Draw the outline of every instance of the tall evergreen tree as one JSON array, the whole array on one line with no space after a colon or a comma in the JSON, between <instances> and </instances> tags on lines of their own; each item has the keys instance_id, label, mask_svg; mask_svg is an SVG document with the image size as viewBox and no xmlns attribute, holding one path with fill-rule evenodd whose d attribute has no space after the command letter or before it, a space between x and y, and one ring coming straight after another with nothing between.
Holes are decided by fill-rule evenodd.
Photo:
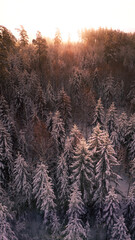
<instances>
[{"instance_id":1,"label":"tall evergreen tree","mask_svg":"<svg viewBox=\"0 0 135 240\"><path fill-rule=\"evenodd\" d=\"M68 168L66 160L63 153L62 153L58 160L57 171L58 190L58 197L60 200L60 204L63 210L64 213L67 206L69 194L69 183Z\"/></svg>"},{"instance_id":2,"label":"tall evergreen tree","mask_svg":"<svg viewBox=\"0 0 135 240\"><path fill-rule=\"evenodd\" d=\"M104 130L104 135L100 136L102 138L103 142L102 148L100 154L100 158L96 165L96 175L95 177L97 185L97 188L93 197L102 200L104 199L107 194L108 194L111 183L115 184L117 186L119 185L118 180L122 178L117 174L114 172L113 167L113 166L117 166L119 165L117 161L115 152L112 145L111 141L110 141L108 133L105 131Z\"/></svg>"},{"instance_id":3,"label":"tall evergreen tree","mask_svg":"<svg viewBox=\"0 0 135 240\"><path fill-rule=\"evenodd\" d=\"M119 139L121 144L125 144L126 139L125 138L127 132L127 128L128 122L127 115L124 111L123 114L122 112L118 119L118 123L119 133Z\"/></svg>"},{"instance_id":4,"label":"tall evergreen tree","mask_svg":"<svg viewBox=\"0 0 135 240\"><path fill-rule=\"evenodd\" d=\"M7 184L10 178L13 165L12 147L12 143L10 135L6 129L0 121L0 182L3 186Z\"/></svg>"},{"instance_id":5,"label":"tall evergreen tree","mask_svg":"<svg viewBox=\"0 0 135 240\"><path fill-rule=\"evenodd\" d=\"M109 192L105 199L105 201L103 211L103 221L105 226L107 230L107 238L108 240L111 234L112 229L114 225L117 221L118 215L119 217L120 204L117 196L114 191L114 188L112 188Z\"/></svg>"},{"instance_id":6,"label":"tall evergreen tree","mask_svg":"<svg viewBox=\"0 0 135 240\"><path fill-rule=\"evenodd\" d=\"M117 221L114 225L113 230L112 228L112 233L110 239L111 240L115 240L113 239L118 240L131 240L130 235L126 232L128 232L124 221L124 217L122 216L120 216L117 220Z\"/></svg>"},{"instance_id":7,"label":"tall evergreen tree","mask_svg":"<svg viewBox=\"0 0 135 240\"><path fill-rule=\"evenodd\" d=\"M57 102L58 109L64 122L66 132L68 129L69 131L71 120L71 103L70 98L66 93L64 90L65 89L61 89L59 92L58 97L58 104Z\"/></svg>"},{"instance_id":8,"label":"tall evergreen tree","mask_svg":"<svg viewBox=\"0 0 135 240\"><path fill-rule=\"evenodd\" d=\"M102 128L103 128L105 119L105 114L103 106L101 100L101 98L99 98L99 99L96 106L94 115L93 119L94 117L92 125L95 127L99 123Z\"/></svg>"},{"instance_id":9,"label":"tall evergreen tree","mask_svg":"<svg viewBox=\"0 0 135 240\"><path fill-rule=\"evenodd\" d=\"M106 118L106 122L107 128L109 135L109 136L112 141L115 148L115 149L118 148L119 144L118 128L118 118L116 109L114 103L112 103L108 110Z\"/></svg>"},{"instance_id":10,"label":"tall evergreen tree","mask_svg":"<svg viewBox=\"0 0 135 240\"><path fill-rule=\"evenodd\" d=\"M132 191L130 191L129 194L126 199L124 211L125 222L128 229L130 232L132 225L133 227L132 223L133 219L135 216L135 199L134 195Z\"/></svg>"},{"instance_id":11,"label":"tall evergreen tree","mask_svg":"<svg viewBox=\"0 0 135 240\"><path fill-rule=\"evenodd\" d=\"M98 125L94 128L92 133L89 139L88 140L88 144L91 155L92 161L93 159L94 169L94 175L95 173L95 168L96 164L99 160L100 158L100 154L102 147L102 146L104 142L104 138L101 136L104 135L103 129L102 131L100 125L101 124L96 124Z\"/></svg>"},{"instance_id":12,"label":"tall evergreen tree","mask_svg":"<svg viewBox=\"0 0 135 240\"><path fill-rule=\"evenodd\" d=\"M15 193L16 191L16 198L17 204L21 205L22 207L22 204L30 204L31 196L31 190L32 192L30 181L30 174L28 168L29 168L27 163L21 155L19 152L18 155L15 161L15 163L13 171L13 177L14 175L13 184L13 189Z\"/></svg>"},{"instance_id":13,"label":"tall evergreen tree","mask_svg":"<svg viewBox=\"0 0 135 240\"><path fill-rule=\"evenodd\" d=\"M11 227L10 221L13 219L11 215L8 211L7 207L3 205L0 202L0 240L18 240L16 236Z\"/></svg>"},{"instance_id":14,"label":"tall evergreen tree","mask_svg":"<svg viewBox=\"0 0 135 240\"><path fill-rule=\"evenodd\" d=\"M44 214L44 222L46 226L52 226L52 223L54 219L56 219L58 218L55 218L56 210L55 197L53 189L52 181L48 174L48 171L46 165L42 163L41 163L37 165L33 179L33 193L35 197L37 206Z\"/></svg>"},{"instance_id":15,"label":"tall evergreen tree","mask_svg":"<svg viewBox=\"0 0 135 240\"><path fill-rule=\"evenodd\" d=\"M131 115L130 119L129 119L127 128L126 137L126 141L128 153L128 157L129 161L134 159L135 155L134 157L134 149L135 133L135 114Z\"/></svg>"},{"instance_id":16,"label":"tall evergreen tree","mask_svg":"<svg viewBox=\"0 0 135 240\"><path fill-rule=\"evenodd\" d=\"M83 223L81 219L82 216L85 212L84 208L84 204L81 198L81 192L79 191L77 183L74 183L72 187L72 191L69 202L69 210L67 211L68 221L68 222L64 231L63 232L64 240L81 240L86 238L86 232L84 226L83 228Z\"/></svg>"},{"instance_id":17,"label":"tall evergreen tree","mask_svg":"<svg viewBox=\"0 0 135 240\"><path fill-rule=\"evenodd\" d=\"M55 141L58 148L59 153L64 149L65 137L65 133L64 124L59 111L58 112L57 110L52 118L52 129L51 134Z\"/></svg>"},{"instance_id":18,"label":"tall evergreen tree","mask_svg":"<svg viewBox=\"0 0 135 240\"><path fill-rule=\"evenodd\" d=\"M53 110L55 102L55 98L53 89L51 84L50 81L49 81L47 85L46 93L45 94L47 107L49 110Z\"/></svg>"},{"instance_id":19,"label":"tall evergreen tree","mask_svg":"<svg viewBox=\"0 0 135 240\"><path fill-rule=\"evenodd\" d=\"M82 138L79 143L78 143L74 153L73 160L73 162L71 166L72 171L71 176L72 183L78 182L77 183L78 185L82 195L83 200L87 203L90 198L90 194L92 194L93 188L93 164L92 160L90 156L90 153L88 149L88 146L84 138Z\"/></svg>"}]
</instances>

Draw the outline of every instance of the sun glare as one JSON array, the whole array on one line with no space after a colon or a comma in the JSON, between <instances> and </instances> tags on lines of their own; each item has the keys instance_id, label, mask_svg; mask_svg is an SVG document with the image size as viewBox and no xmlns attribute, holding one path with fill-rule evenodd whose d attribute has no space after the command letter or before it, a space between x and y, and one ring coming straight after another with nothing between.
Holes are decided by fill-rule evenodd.
<instances>
[{"instance_id":1,"label":"sun glare","mask_svg":"<svg viewBox=\"0 0 135 240\"><path fill-rule=\"evenodd\" d=\"M134 26L135 18L134 16L135 4L134 0L83 0L41 0L37 1L29 0L1 0L0 4L2 9L0 17L0 24L5 26L11 30L16 36L18 32L14 30L21 25L23 25L31 39L35 38L38 29L44 37L54 38L56 29L60 29L62 40L67 42L69 38L72 41L78 41L79 39L78 31L87 28L96 28L102 27L113 28L128 31L134 30Z\"/></svg>"}]
</instances>

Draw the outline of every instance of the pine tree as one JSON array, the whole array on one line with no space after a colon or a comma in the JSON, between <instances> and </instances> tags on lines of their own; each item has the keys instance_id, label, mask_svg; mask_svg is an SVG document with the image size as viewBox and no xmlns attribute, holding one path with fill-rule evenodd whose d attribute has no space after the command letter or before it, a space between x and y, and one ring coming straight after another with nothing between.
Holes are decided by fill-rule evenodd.
<instances>
[{"instance_id":1,"label":"pine tree","mask_svg":"<svg viewBox=\"0 0 135 240\"><path fill-rule=\"evenodd\" d=\"M53 192L53 187L51 179L48 175L48 171L46 166L44 165L46 164L41 163L40 165L39 163L35 171L35 173L33 179L33 193L35 197L37 206L44 214L44 222L46 226L49 225L49 227L52 223L54 216L56 213L55 207L56 209L54 190Z\"/></svg>"},{"instance_id":2,"label":"pine tree","mask_svg":"<svg viewBox=\"0 0 135 240\"><path fill-rule=\"evenodd\" d=\"M128 153L128 157L129 161L130 161L134 159L134 148L135 132L135 114L134 114L132 115L131 115L130 119L129 119L127 128L126 137L126 141Z\"/></svg>"},{"instance_id":3,"label":"pine tree","mask_svg":"<svg viewBox=\"0 0 135 240\"><path fill-rule=\"evenodd\" d=\"M81 240L86 238L86 232L84 226L83 228L83 223L81 219L82 216L85 212L84 208L84 204L81 198L81 193L78 188L77 184L76 183L72 185L72 192L70 197L69 206L69 210L67 211L68 221L68 222L64 231L63 232L64 240Z\"/></svg>"},{"instance_id":4,"label":"pine tree","mask_svg":"<svg viewBox=\"0 0 135 240\"><path fill-rule=\"evenodd\" d=\"M91 228L89 222L87 220L86 224L86 228L85 226L86 232L86 238L87 240L91 240L92 239Z\"/></svg>"},{"instance_id":5,"label":"pine tree","mask_svg":"<svg viewBox=\"0 0 135 240\"><path fill-rule=\"evenodd\" d=\"M128 121L127 120L127 115L124 111L123 114L122 112L118 119L119 134L119 139L121 143L121 144L125 144L125 137L127 130Z\"/></svg>"},{"instance_id":6,"label":"pine tree","mask_svg":"<svg viewBox=\"0 0 135 240\"><path fill-rule=\"evenodd\" d=\"M131 223L130 228L131 239L134 240L135 238L135 216L134 216Z\"/></svg>"},{"instance_id":7,"label":"pine tree","mask_svg":"<svg viewBox=\"0 0 135 240\"><path fill-rule=\"evenodd\" d=\"M94 117L92 125L95 127L99 123L102 128L103 128L104 125L105 115L104 109L101 101L101 98L99 98L99 99L96 106L94 115L93 119Z\"/></svg>"},{"instance_id":8,"label":"pine tree","mask_svg":"<svg viewBox=\"0 0 135 240\"><path fill-rule=\"evenodd\" d=\"M64 124L59 111L56 111L53 117L52 118L52 123L53 121L51 134L55 141L58 148L59 153L64 149L65 137L65 133Z\"/></svg>"},{"instance_id":9,"label":"pine tree","mask_svg":"<svg viewBox=\"0 0 135 240\"><path fill-rule=\"evenodd\" d=\"M9 180L11 171L12 171L13 162L12 149L12 143L10 135L6 129L2 124L0 121L0 183L4 186Z\"/></svg>"},{"instance_id":10,"label":"pine tree","mask_svg":"<svg viewBox=\"0 0 135 240\"><path fill-rule=\"evenodd\" d=\"M62 153L58 160L57 171L58 190L58 197L60 200L60 204L63 210L64 213L67 206L69 191L69 183L68 168L66 160L63 153Z\"/></svg>"},{"instance_id":11,"label":"pine tree","mask_svg":"<svg viewBox=\"0 0 135 240\"><path fill-rule=\"evenodd\" d=\"M70 98L66 93L64 90L65 89L61 89L59 92L58 97L58 101L57 106L63 120L66 132L67 131L68 131L70 127L71 119L71 103Z\"/></svg>"},{"instance_id":12,"label":"pine tree","mask_svg":"<svg viewBox=\"0 0 135 240\"><path fill-rule=\"evenodd\" d=\"M44 120L46 119L46 109L47 111L46 106L46 101L45 96L42 89L40 85L39 85L37 89L36 95L34 100L37 111L38 117Z\"/></svg>"},{"instance_id":13,"label":"pine tree","mask_svg":"<svg viewBox=\"0 0 135 240\"><path fill-rule=\"evenodd\" d=\"M13 231L10 224L10 221L13 219L11 215L8 211L7 207L3 205L0 202L0 240L18 240Z\"/></svg>"},{"instance_id":14,"label":"pine tree","mask_svg":"<svg viewBox=\"0 0 135 240\"><path fill-rule=\"evenodd\" d=\"M116 154L113 148L112 144L106 131L105 130L101 137L103 141L101 153L100 151L100 158L96 165L96 174L95 179L97 184L97 188L94 195L94 199L98 199L103 200L107 194L108 194L111 183L115 184L117 186L119 185L118 180L122 179L121 178L119 175L114 172L113 167L113 166L117 166L119 165L116 158Z\"/></svg>"},{"instance_id":15,"label":"pine tree","mask_svg":"<svg viewBox=\"0 0 135 240\"><path fill-rule=\"evenodd\" d=\"M13 142L13 144L16 140L16 131L14 123L11 117L11 115L8 104L4 97L2 95L0 98L0 121L1 121L3 125L6 129L10 135Z\"/></svg>"},{"instance_id":16,"label":"pine tree","mask_svg":"<svg viewBox=\"0 0 135 240\"><path fill-rule=\"evenodd\" d=\"M13 189L15 193L16 191L16 198L17 202L19 205L26 204L26 203L30 204L31 196L31 191L30 178L30 174L28 170L28 168L29 168L27 163L21 155L19 152L18 155L15 161L15 163L13 171L13 177L14 175L13 184Z\"/></svg>"},{"instance_id":17,"label":"pine tree","mask_svg":"<svg viewBox=\"0 0 135 240\"><path fill-rule=\"evenodd\" d=\"M134 195L132 191L130 191L129 194L126 199L124 211L125 222L128 229L129 230L131 230L132 223L133 219L135 216L135 199Z\"/></svg>"},{"instance_id":18,"label":"pine tree","mask_svg":"<svg viewBox=\"0 0 135 240\"><path fill-rule=\"evenodd\" d=\"M73 157L74 155L75 149L77 145L80 141L82 137L81 133L77 126L75 125L73 125L72 129L71 129L69 137L67 137L65 141L64 151L63 155L64 153L64 157L67 163L69 175L71 174L71 166L73 161Z\"/></svg>"},{"instance_id":19,"label":"pine tree","mask_svg":"<svg viewBox=\"0 0 135 240\"><path fill-rule=\"evenodd\" d=\"M46 123L47 129L50 133L52 131L53 123L53 114L54 113L50 112L47 117Z\"/></svg>"},{"instance_id":20,"label":"pine tree","mask_svg":"<svg viewBox=\"0 0 135 240\"><path fill-rule=\"evenodd\" d=\"M118 216L120 208L120 206L118 198L114 191L114 187L113 189L112 187L105 199L103 211L103 221L105 226L107 230L107 238L108 236L108 239L111 234L112 229L114 225L117 221Z\"/></svg>"},{"instance_id":21,"label":"pine tree","mask_svg":"<svg viewBox=\"0 0 135 240\"><path fill-rule=\"evenodd\" d=\"M114 76L113 78L112 74L111 74L106 78L103 91L103 96L104 102L106 107L108 108L108 107L111 103L113 101L115 92L114 89Z\"/></svg>"},{"instance_id":22,"label":"pine tree","mask_svg":"<svg viewBox=\"0 0 135 240\"><path fill-rule=\"evenodd\" d=\"M98 125L94 128L92 133L89 139L88 140L88 144L91 155L92 161L93 159L94 169L94 175L95 173L95 168L96 164L99 160L100 158L100 154L102 147L102 146L104 142L102 135L104 135L103 129L102 131L100 125L101 124L96 124Z\"/></svg>"},{"instance_id":23,"label":"pine tree","mask_svg":"<svg viewBox=\"0 0 135 240\"><path fill-rule=\"evenodd\" d=\"M128 232L124 221L124 217L122 216L121 216L116 220L118 221L114 224L114 228L113 226L111 237L110 240L115 240L113 239L118 240L131 240L130 235L126 232Z\"/></svg>"},{"instance_id":24,"label":"pine tree","mask_svg":"<svg viewBox=\"0 0 135 240\"><path fill-rule=\"evenodd\" d=\"M116 150L117 147L118 149L119 143L118 129L117 112L114 104L113 102L108 110L106 118L106 122L107 128L109 135L109 136L112 141L113 144Z\"/></svg>"},{"instance_id":25,"label":"pine tree","mask_svg":"<svg viewBox=\"0 0 135 240\"><path fill-rule=\"evenodd\" d=\"M80 91L82 78L82 74L80 70L77 68L75 68L71 79L70 80L71 94L73 101L75 104L76 105L78 105L80 101Z\"/></svg>"},{"instance_id":26,"label":"pine tree","mask_svg":"<svg viewBox=\"0 0 135 240\"><path fill-rule=\"evenodd\" d=\"M52 110L54 108L55 100L54 92L51 84L49 80L47 87L45 96L46 98L47 109L48 108L50 110Z\"/></svg>"},{"instance_id":27,"label":"pine tree","mask_svg":"<svg viewBox=\"0 0 135 240\"><path fill-rule=\"evenodd\" d=\"M79 143L78 143L74 153L73 160L73 162L71 166L72 171L71 176L72 183L73 183L77 182L80 192L81 190L83 200L88 201L90 197L90 194L92 194L93 188L93 165L92 160L90 156L90 151L88 150L88 146L84 138L82 138Z\"/></svg>"}]
</instances>

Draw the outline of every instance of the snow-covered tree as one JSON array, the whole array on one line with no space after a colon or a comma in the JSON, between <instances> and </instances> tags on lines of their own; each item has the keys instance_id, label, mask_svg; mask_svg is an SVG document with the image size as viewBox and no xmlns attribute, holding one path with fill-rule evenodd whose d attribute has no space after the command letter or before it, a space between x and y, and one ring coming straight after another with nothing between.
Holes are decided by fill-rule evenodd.
<instances>
[{"instance_id":1,"label":"snow-covered tree","mask_svg":"<svg viewBox=\"0 0 135 240\"><path fill-rule=\"evenodd\" d=\"M3 125L6 129L13 139L14 140L16 133L14 123L11 117L11 115L7 101L5 100L3 96L1 96L0 99L0 121L1 121Z\"/></svg>"},{"instance_id":2,"label":"snow-covered tree","mask_svg":"<svg viewBox=\"0 0 135 240\"><path fill-rule=\"evenodd\" d=\"M88 140L88 144L90 152L91 157L93 161L94 167L94 174L95 172L95 168L96 164L99 160L100 158L100 154L102 147L104 141L103 140L102 134L103 136L104 134L103 130L101 130L100 124L96 124L98 125L94 128L92 133L89 139Z\"/></svg>"},{"instance_id":3,"label":"snow-covered tree","mask_svg":"<svg viewBox=\"0 0 135 240\"><path fill-rule=\"evenodd\" d=\"M50 112L47 117L46 124L48 131L51 132L52 131L53 123L53 114L54 113Z\"/></svg>"},{"instance_id":4,"label":"snow-covered tree","mask_svg":"<svg viewBox=\"0 0 135 240\"><path fill-rule=\"evenodd\" d=\"M105 130L101 137L103 141L102 148L100 154L100 158L96 165L96 174L95 179L97 184L97 188L95 192L94 197L95 200L100 198L100 200L103 200L108 193L109 192L109 188L112 183L116 185L117 186L119 185L118 180L122 178L117 174L114 172L113 167L113 166L117 166L119 165L117 160L116 158L116 154L108 134Z\"/></svg>"},{"instance_id":5,"label":"snow-covered tree","mask_svg":"<svg viewBox=\"0 0 135 240\"><path fill-rule=\"evenodd\" d=\"M53 117L52 118L53 123L52 128L51 134L56 143L57 146L60 153L63 150L65 141L65 133L64 124L59 111L56 111Z\"/></svg>"},{"instance_id":6,"label":"snow-covered tree","mask_svg":"<svg viewBox=\"0 0 135 240\"><path fill-rule=\"evenodd\" d=\"M129 160L133 160L135 156L134 155L135 151L134 153L134 149L135 133L135 114L131 115L130 119L129 119L127 128L126 137L126 141L128 152L128 158Z\"/></svg>"},{"instance_id":7,"label":"snow-covered tree","mask_svg":"<svg viewBox=\"0 0 135 240\"><path fill-rule=\"evenodd\" d=\"M38 117L42 119L46 119L46 109L47 111L46 106L46 102L45 95L40 85L39 85L36 92L35 98L34 100L37 111Z\"/></svg>"},{"instance_id":8,"label":"snow-covered tree","mask_svg":"<svg viewBox=\"0 0 135 240\"><path fill-rule=\"evenodd\" d=\"M81 133L77 126L75 125L73 125L72 129L71 129L69 137L67 137L65 141L64 152L64 157L67 163L69 175L71 174L71 166L73 161L73 157L74 155L75 149L77 145L80 141L82 137Z\"/></svg>"},{"instance_id":9,"label":"snow-covered tree","mask_svg":"<svg viewBox=\"0 0 135 240\"><path fill-rule=\"evenodd\" d=\"M110 239L111 240L115 240L113 239L118 240L131 240L130 235L129 235L124 221L124 217L122 216L120 216L117 220L113 227L112 232Z\"/></svg>"},{"instance_id":10,"label":"snow-covered tree","mask_svg":"<svg viewBox=\"0 0 135 240\"><path fill-rule=\"evenodd\" d=\"M13 164L12 147L12 143L10 135L6 129L0 121L0 183L4 184L2 185L6 184L10 173L11 173L11 169Z\"/></svg>"},{"instance_id":11,"label":"snow-covered tree","mask_svg":"<svg viewBox=\"0 0 135 240\"><path fill-rule=\"evenodd\" d=\"M101 101L101 98L99 98L99 99L96 106L94 115L93 119L94 117L92 125L95 127L99 123L102 128L103 128L105 119L105 115L104 108Z\"/></svg>"},{"instance_id":12,"label":"snow-covered tree","mask_svg":"<svg viewBox=\"0 0 135 240\"><path fill-rule=\"evenodd\" d=\"M83 138L82 138L79 143L78 143L74 153L73 160L73 162L71 166L72 171L71 175L71 179L72 183L77 183L82 194L82 198L87 202L89 199L91 193L92 195L93 187L93 168L93 164L92 160L90 156L90 151L88 150L88 146L85 139Z\"/></svg>"},{"instance_id":13,"label":"snow-covered tree","mask_svg":"<svg viewBox=\"0 0 135 240\"><path fill-rule=\"evenodd\" d=\"M58 190L58 197L60 200L60 204L63 210L64 211L67 206L69 191L69 183L68 168L66 160L63 153L62 153L58 160L57 171Z\"/></svg>"},{"instance_id":14,"label":"snow-covered tree","mask_svg":"<svg viewBox=\"0 0 135 240\"><path fill-rule=\"evenodd\" d=\"M13 189L16 194L16 198L17 202L19 205L27 203L30 204L31 194L32 188L31 190L30 178L30 174L28 169L29 167L27 163L21 155L19 152L18 155L16 159L14 164L13 175Z\"/></svg>"},{"instance_id":15,"label":"snow-covered tree","mask_svg":"<svg viewBox=\"0 0 135 240\"><path fill-rule=\"evenodd\" d=\"M126 199L124 211L125 222L128 229L129 231L131 228L132 223L134 216L135 218L135 199L134 195L132 191L130 191L129 194Z\"/></svg>"},{"instance_id":16,"label":"snow-covered tree","mask_svg":"<svg viewBox=\"0 0 135 240\"><path fill-rule=\"evenodd\" d=\"M132 134L131 141L128 146L128 150L130 158L132 161L135 157L135 132Z\"/></svg>"},{"instance_id":17,"label":"snow-covered tree","mask_svg":"<svg viewBox=\"0 0 135 240\"><path fill-rule=\"evenodd\" d=\"M118 129L118 120L117 113L114 103L112 103L108 110L106 118L106 122L107 128L109 135L109 136L112 141L115 148L119 146L119 142Z\"/></svg>"},{"instance_id":18,"label":"snow-covered tree","mask_svg":"<svg viewBox=\"0 0 135 240\"><path fill-rule=\"evenodd\" d=\"M72 77L70 79L71 95L71 96L73 100L76 105L80 102L80 91L82 78L82 74L80 70L77 68L75 68L73 72Z\"/></svg>"},{"instance_id":19,"label":"snow-covered tree","mask_svg":"<svg viewBox=\"0 0 135 240\"><path fill-rule=\"evenodd\" d=\"M40 165L39 163L35 171L35 173L33 179L33 193L35 197L37 206L44 214L44 221L45 225L52 224L52 223L54 216L56 213L55 207L56 207L55 201L55 197L53 189L52 181L48 174L48 172L47 168L45 164L41 163Z\"/></svg>"},{"instance_id":20,"label":"snow-covered tree","mask_svg":"<svg viewBox=\"0 0 135 240\"><path fill-rule=\"evenodd\" d=\"M118 119L118 123L119 133L119 139L122 144L125 144L125 137L127 130L127 126L128 122L127 115L124 111L123 114L122 112Z\"/></svg>"},{"instance_id":21,"label":"snow-covered tree","mask_svg":"<svg viewBox=\"0 0 135 240\"><path fill-rule=\"evenodd\" d=\"M92 238L91 228L89 223L87 219L85 230L86 228L86 238L87 240L91 240Z\"/></svg>"},{"instance_id":22,"label":"snow-covered tree","mask_svg":"<svg viewBox=\"0 0 135 240\"><path fill-rule=\"evenodd\" d=\"M66 132L68 129L69 131L71 120L71 102L70 98L66 93L64 90L65 89L61 89L58 94L58 99L57 106L63 120Z\"/></svg>"},{"instance_id":23,"label":"snow-covered tree","mask_svg":"<svg viewBox=\"0 0 135 240\"><path fill-rule=\"evenodd\" d=\"M130 178L131 182L135 182L135 158L132 158L134 159L130 161L129 170Z\"/></svg>"},{"instance_id":24,"label":"snow-covered tree","mask_svg":"<svg viewBox=\"0 0 135 240\"><path fill-rule=\"evenodd\" d=\"M131 239L134 240L135 238L135 216L134 216L131 223L130 228Z\"/></svg>"},{"instance_id":25,"label":"snow-covered tree","mask_svg":"<svg viewBox=\"0 0 135 240\"><path fill-rule=\"evenodd\" d=\"M68 222L64 231L63 232L64 240L81 240L86 238L86 231L83 225L83 223L81 219L82 215L85 213L84 204L81 197L81 192L79 191L77 183L76 183L72 185L72 191L69 202L69 208L67 212L68 220Z\"/></svg>"},{"instance_id":26,"label":"snow-covered tree","mask_svg":"<svg viewBox=\"0 0 135 240\"><path fill-rule=\"evenodd\" d=\"M51 84L50 81L49 81L47 85L46 93L45 94L47 107L50 109L53 109L54 108L55 100L54 92Z\"/></svg>"},{"instance_id":27,"label":"snow-covered tree","mask_svg":"<svg viewBox=\"0 0 135 240\"><path fill-rule=\"evenodd\" d=\"M11 227L10 221L13 219L11 215L8 211L7 207L3 205L0 202L0 240L17 240L17 238Z\"/></svg>"},{"instance_id":28,"label":"snow-covered tree","mask_svg":"<svg viewBox=\"0 0 135 240\"><path fill-rule=\"evenodd\" d=\"M115 193L114 188L111 188L108 194L105 199L103 211L103 222L106 228L107 232L108 239L111 234L112 229L114 225L117 221L118 216L120 208L120 206L118 198L116 194Z\"/></svg>"},{"instance_id":29,"label":"snow-covered tree","mask_svg":"<svg viewBox=\"0 0 135 240\"><path fill-rule=\"evenodd\" d=\"M115 92L114 85L114 76L113 78L112 74L111 74L106 78L103 90L103 96L104 102L106 107L108 108L108 107L112 101L113 101Z\"/></svg>"}]
</instances>

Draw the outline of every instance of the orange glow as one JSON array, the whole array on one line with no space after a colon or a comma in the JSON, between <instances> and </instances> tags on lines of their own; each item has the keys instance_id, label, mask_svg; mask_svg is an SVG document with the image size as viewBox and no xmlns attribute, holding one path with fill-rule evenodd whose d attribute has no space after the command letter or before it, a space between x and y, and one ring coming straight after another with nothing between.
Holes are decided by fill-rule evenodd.
<instances>
[{"instance_id":1,"label":"orange glow","mask_svg":"<svg viewBox=\"0 0 135 240\"><path fill-rule=\"evenodd\" d=\"M1 8L0 20L0 24L5 26L13 32L17 37L17 31L14 29L20 27L20 25L23 25L31 39L35 38L37 30L41 31L42 35L47 37L54 38L57 27L60 29L61 34L63 41L67 41L70 35L71 41L78 41L79 37L78 35L78 31L85 28L95 28L104 27L129 31L135 30L134 21L135 23L135 1L133 0L40 0L36 1L32 0L1 0L0 4Z\"/></svg>"}]
</instances>

